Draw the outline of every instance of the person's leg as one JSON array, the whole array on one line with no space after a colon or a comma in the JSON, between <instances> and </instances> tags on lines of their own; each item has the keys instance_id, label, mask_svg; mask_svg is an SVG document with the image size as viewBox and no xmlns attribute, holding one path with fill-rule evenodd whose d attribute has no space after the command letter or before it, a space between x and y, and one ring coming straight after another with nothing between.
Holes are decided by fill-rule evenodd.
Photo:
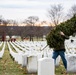
<instances>
[{"instance_id":1,"label":"person's leg","mask_svg":"<svg viewBox=\"0 0 76 75\"><path fill-rule=\"evenodd\" d=\"M53 56L51 57L55 60L54 61L56 65L56 58L57 58L59 54L58 51L53 51Z\"/></svg>"},{"instance_id":2,"label":"person's leg","mask_svg":"<svg viewBox=\"0 0 76 75\"><path fill-rule=\"evenodd\" d=\"M61 56L65 69L67 69L67 62L65 56L64 51L60 51L59 54Z\"/></svg>"}]
</instances>

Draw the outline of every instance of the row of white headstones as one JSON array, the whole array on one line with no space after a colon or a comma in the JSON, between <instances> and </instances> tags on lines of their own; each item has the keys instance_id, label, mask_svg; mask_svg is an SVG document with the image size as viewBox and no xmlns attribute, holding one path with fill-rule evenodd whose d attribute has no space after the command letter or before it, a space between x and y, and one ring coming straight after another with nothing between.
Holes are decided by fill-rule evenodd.
<instances>
[{"instance_id":1,"label":"row of white headstones","mask_svg":"<svg viewBox=\"0 0 76 75\"><path fill-rule=\"evenodd\" d=\"M1 50L0 51L0 57L1 59L4 53L5 46L6 42L4 42L4 45L3 42L0 42L0 48L2 45L3 44L3 46Z\"/></svg>"},{"instance_id":2,"label":"row of white headstones","mask_svg":"<svg viewBox=\"0 0 76 75\"><path fill-rule=\"evenodd\" d=\"M46 53L46 51L40 51L41 49L39 51L39 46L40 45L35 44L37 45L34 46L34 45L31 45L35 43L28 42L28 46L27 45L25 42L1 42L0 45L4 44L3 45L2 50L1 49L0 54L2 54L1 59L3 56L4 52L6 43L7 43L9 50L10 54L14 59L16 62L19 62L17 63L22 65L22 67L26 67L27 68L27 72L30 73L38 73L38 75L54 75L55 73L54 60L51 58L49 58L48 57ZM40 48L41 47L43 49L45 46L41 44ZM50 53L49 53L50 52L52 52L52 50L47 53L49 54L49 57L51 57ZM11 45L13 47L15 51L12 50ZM35 47L36 46L38 46L37 49L36 47ZM47 49L49 49L48 46ZM21 45L22 43L22 47ZM26 46L24 45L26 44ZM2 52L3 50L3 54ZM30 46L29 44L30 43Z\"/></svg>"},{"instance_id":3,"label":"row of white headstones","mask_svg":"<svg viewBox=\"0 0 76 75\"><path fill-rule=\"evenodd\" d=\"M9 42L8 45L10 53L15 60L15 61L19 62L17 63L22 65L22 67L26 67L29 74L30 73L38 73L38 75L54 75L55 74L54 61L52 58L48 58L46 53L44 50L44 52L37 49L40 49L38 48L43 46L42 43L39 47L39 43L38 46L36 42L34 46L34 42L28 42L26 45L26 42L21 42L23 43L19 42L10 42L10 43L14 49L15 49L17 53L13 52L10 47Z\"/></svg>"},{"instance_id":4,"label":"row of white headstones","mask_svg":"<svg viewBox=\"0 0 76 75\"><path fill-rule=\"evenodd\" d=\"M66 51L65 55L67 60L67 72L70 73L76 73L76 35L75 37L69 36L71 37L67 40L65 40L65 47Z\"/></svg>"},{"instance_id":5,"label":"row of white headstones","mask_svg":"<svg viewBox=\"0 0 76 75\"><path fill-rule=\"evenodd\" d=\"M22 67L26 67L29 74L30 73L38 73L38 75L55 75L55 66L59 66L60 58L60 57L57 58L56 63L57 64L54 64L54 60L52 59L52 55L53 49L51 49L47 46L45 45L47 45L45 41L41 42L43 41L38 42L38 41L31 42L27 41L28 42L19 41L15 41L17 42L7 42L7 43L9 50L10 54L14 59L15 61L22 65ZM66 53L64 54L66 54L67 64L67 72L75 73L76 71L76 57L75 50L73 51L71 50L75 49L76 45L75 47L75 41L76 43L75 39L74 42L71 42L71 39L67 40L65 42ZM0 42L0 46L3 44L3 47L1 51L0 52L0 58L2 58L4 51L6 43L5 41L4 44L2 43L4 42ZM15 50L16 52L13 51L11 47L12 46Z\"/></svg>"}]
</instances>

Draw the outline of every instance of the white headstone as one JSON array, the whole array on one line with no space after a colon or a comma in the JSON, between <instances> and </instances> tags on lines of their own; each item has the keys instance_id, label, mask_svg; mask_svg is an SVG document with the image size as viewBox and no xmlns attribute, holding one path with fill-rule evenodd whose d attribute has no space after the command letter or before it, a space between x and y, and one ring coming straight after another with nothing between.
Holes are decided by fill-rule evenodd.
<instances>
[{"instance_id":1,"label":"white headstone","mask_svg":"<svg viewBox=\"0 0 76 75\"><path fill-rule=\"evenodd\" d=\"M58 67L60 62L60 56L58 56L56 60L55 66Z\"/></svg>"},{"instance_id":2,"label":"white headstone","mask_svg":"<svg viewBox=\"0 0 76 75\"><path fill-rule=\"evenodd\" d=\"M22 67L26 67L27 65L27 54L23 54L22 57Z\"/></svg>"},{"instance_id":3,"label":"white headstone","mask_svg":"<svg viewBox=\"0 0 76 75\"><path fill-rule=\"evenodd\" d=\"M28 73L36 73L37 71L37 65L38 61L37 56L31 56L27 58L27 69Z\"/></svg>"},{"instance_id":4,"label":"white headstone","mask_svg":"<svg viewBox=\"0 0 76 75\"><path fill-rule=\"evenodd\" d=\"M55 75L55 68L54 63L54 59L45 57L38 60L38 75Z\"/></svg>"},{"instance_id":5,"label":"white headstone","mask_svg":"<svg viewBox=\"0 0 76 75\"><path fill-rule=\"evenodd\" d=\"M70 73L76 73L76 54L73 54L67 57L67 72Z\"/></svg>"}]
</instances>

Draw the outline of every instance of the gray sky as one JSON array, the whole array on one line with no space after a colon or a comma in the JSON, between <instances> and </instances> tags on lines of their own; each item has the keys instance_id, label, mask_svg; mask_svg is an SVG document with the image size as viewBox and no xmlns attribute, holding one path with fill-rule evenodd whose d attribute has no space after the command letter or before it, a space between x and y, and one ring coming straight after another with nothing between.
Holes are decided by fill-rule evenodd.
<instances>
[{"instance_id":1,"label":"gray sky","mask_svg":"<svg viewBox=\"0 0 76 75\"><path fill-rule=\"evenodd\" d=\"M76 4L76 0L0 0L0 15L4 16L2 17L6 19L11 19L19 21L23 20L30 16L37 16L41 19L39 20L48 20L47 13L48 8L49 10L50 5L59 4L61 4L63 7L65 12L66 12L70 9L72 5Z\"/></svg>"}]
</instances>

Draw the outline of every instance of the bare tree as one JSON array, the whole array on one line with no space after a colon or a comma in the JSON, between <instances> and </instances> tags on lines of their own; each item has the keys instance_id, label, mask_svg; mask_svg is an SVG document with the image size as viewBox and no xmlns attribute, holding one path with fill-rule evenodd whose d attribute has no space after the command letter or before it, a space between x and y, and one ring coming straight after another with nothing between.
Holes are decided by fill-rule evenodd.
<instances>
[{"instance_id":1,"label":"bare tree","mask_svg":"<svg viewBox=\"0 0 76 75\"><path fill-rule=\"evenodd\" d=\"M11 26L18 26L18 22L14 20L7 20L8 25Z\"/></svg>"},{"instance_id":2,"label":"bare tree","mask_svg":"<svg viewBox=\"0 0 76 75\"><path fill-rule=\"evenodd\" d=\"M30 27L26 30L30 32L31 33L28 33L30 38L30 42L32 40L33 42L33 39L35 31L34 27L36 22L40 20L39 19L37 16L32 16L28 17L27 19L25 19L24 23L28 26Z\"/></svg>"},{"instance_id":3,"label":"bare tree","mask_svg":"<svg viewBox=\"0 0 76 75\"><path fill-rule=\"evenodd\" d=\"M36 16L31 16L27 18L24 22L25 23L29 26L34 26L37 21L39 21L39 18Z\"/></svg>"},{"instance_id":4,"label":"bare tree","mask_svg":"<svg viewBox=\"0 0 76 75\"><path fill-rule=\"evenodd\" d=\"M3 20L1 14L0 17L0 26L2 24Z\"/></svg>"},{"instance_id":5,"label":"bare tree","mask_svg":"<svg viewBox=\"0 0 76 75\"><path fill-rule=\"evenodd\" d=\"M56 25L54 26L58 25L62 20L63 22L63 8L61 4L57 4L59 5L52 5L50 9L48 11L48 16L50 17L52 24Z\"/></svg>"},{"instance_id":6,"label":"bare tree","mask_svg":"<svg viewBox=\"0 0 76 75\"><path fill-rule=\"evenodd\" d=\"M0 17L0 26L7 26L7 21L3 19L2 14Z\"/></svg>"},{"instance_id":7,"label":"bare tree","mask_svg":"<svg viewBox=\"0 0 76 75\"><path fill-rule=\"evenodd\" d=\"M69 9L69 13L67 14L68 18L70 18L74 16L75 15L76 17L76 5L74 5Z\"/></svg>"}]
</instances>

